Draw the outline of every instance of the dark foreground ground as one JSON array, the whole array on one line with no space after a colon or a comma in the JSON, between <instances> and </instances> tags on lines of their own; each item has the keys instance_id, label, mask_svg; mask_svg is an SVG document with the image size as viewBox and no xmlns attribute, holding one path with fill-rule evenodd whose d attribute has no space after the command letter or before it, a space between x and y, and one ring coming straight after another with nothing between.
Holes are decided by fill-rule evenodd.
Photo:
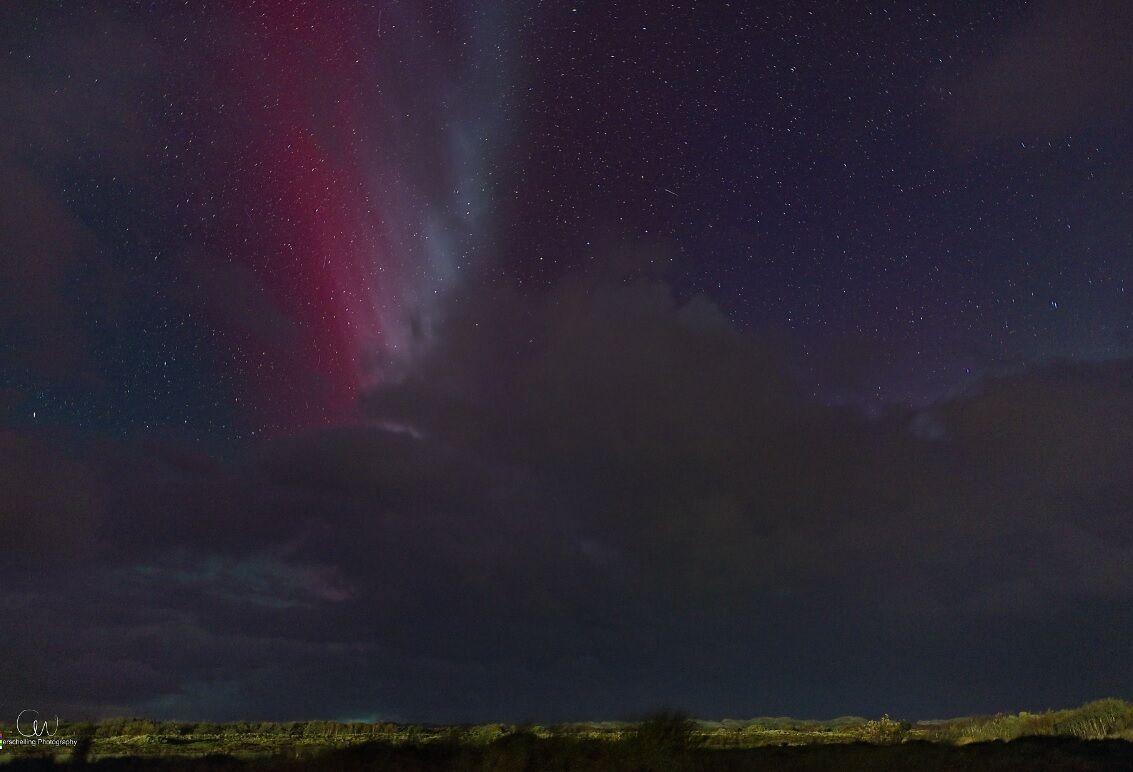
<instances>
[{"instance_id":1,"label":"dark foreground ground","mask_svg":"<svg viewBox=\"0 0 1133 772\"><path fill-rule=\"evenodd\" d=\"M323 753L286 754L251 760L219 755L191 758L120 757L87 763L54 762L49 759L11 759L3 770L106 770L193 770L197 772L228 770L395 770L403 771L450 770L485 772L580 770L662 770L691 772L725 770L836 770L840 771L909 770L1011 770L1054 771L1133 770L1133 743L1122 740L1080 740L1069 738L1036 737L953 746L920 741L884 746L863 743L739 749L692 748L659 750L597 741L566 741L514 735L482 748L432 745L394 747L384 743L370 743Z\"/></svg>"}]
</instances>

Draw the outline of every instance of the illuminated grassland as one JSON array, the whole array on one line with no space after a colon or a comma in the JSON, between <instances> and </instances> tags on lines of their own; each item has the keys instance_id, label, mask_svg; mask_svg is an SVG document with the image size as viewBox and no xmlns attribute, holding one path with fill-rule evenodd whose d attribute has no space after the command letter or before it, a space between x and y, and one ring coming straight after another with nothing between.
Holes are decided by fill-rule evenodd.
<instances>
[{"instance_id":1,"label":"illuminated grassland","mask_svg":"<svg viewBox=\"0 0 1133 772\"><path fill-rule=\"evenodd\" d=\"M521 770L526 769L833 769L845 767L868 769L924 768L929 769L1133 769L1133 703L1108 698L1068 710L970 717L910 723L884 717L877 719L846 717L829 721L764 718L746 720L696 721L677 713L662 713L637 723L611 722L529 725L426 726L318 721L275 723L207 723L157 722L141 719L112 719L93 724L61 724L55 736L77 739L76 747L59 749L6 746L0 753L0 764L12 768L64 768L138 769L137 763L161 769L240 769L244 768ZM6 738L15 735L12 727L0 726Z\"/></svg>"}]
</instances>

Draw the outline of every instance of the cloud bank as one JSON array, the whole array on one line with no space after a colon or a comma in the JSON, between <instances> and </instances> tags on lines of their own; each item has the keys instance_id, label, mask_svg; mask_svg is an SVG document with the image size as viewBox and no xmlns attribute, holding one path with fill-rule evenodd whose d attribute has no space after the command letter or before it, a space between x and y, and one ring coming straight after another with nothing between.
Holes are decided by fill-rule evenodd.
<instances>
[{"instance_id":1,"label":"cloud bank","mask_svg":"<svg viewBox=\"0 0 1133 772\"><path fill-rule=\"evenodd\" d=\"M127 713L183 718L379 717L439 721L622 717L668 703L705 715L881 713L913 717L1074 703L1131 683L1122 643L1133 633L1133 542L1124 526L1133 503L1133 362L1048 366L988 380L976 392L916 412L898 408L873 419L811 400L788 378L777 346L737 329L703 296L679 303L663 282L604 277L567 281L537 296L483 285L454 298L431 348L412 370L366 394L367 425L307 431L215 455L167 441L98 444L31 430L2 435L0 484L7 503L0 516L9 557L0 568L4 624L4 706L49 704L65 717Z\"/></svg>"}]
</instances>

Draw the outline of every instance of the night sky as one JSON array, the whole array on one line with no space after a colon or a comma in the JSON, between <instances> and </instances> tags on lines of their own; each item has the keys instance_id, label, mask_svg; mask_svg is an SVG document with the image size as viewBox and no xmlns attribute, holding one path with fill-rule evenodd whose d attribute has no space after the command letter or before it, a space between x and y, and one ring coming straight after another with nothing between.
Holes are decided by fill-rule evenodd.
<instances>
[{"instance_id":1,"label":"night sky","mask_svg":"<svg viewBox=\"0 0 1133 772\"><path fill-rule=\"evenodd\" d=\"M630 718L666 705L703 717L891 715L909 719L1061 707L1133 691L1133 4L1126 2L545 2L9 0L0 5L0 693L0 723L27 707L67 719L130 715L185 719L553 720Z\"/></svg>"}]
</instances>

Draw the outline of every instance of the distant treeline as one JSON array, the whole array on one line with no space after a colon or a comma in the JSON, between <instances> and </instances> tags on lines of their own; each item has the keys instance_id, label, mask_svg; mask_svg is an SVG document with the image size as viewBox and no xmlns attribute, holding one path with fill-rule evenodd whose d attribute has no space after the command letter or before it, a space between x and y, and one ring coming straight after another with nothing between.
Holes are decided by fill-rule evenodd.
<instances>
[{"instance_id":1,"label":"distant treeline","mask_svg":"<svg viewBox=\"0 0 1133 772\"><path fill-rule=\"evenodd\" d=\"M543 737L579 737L620 741L661 720L680 721L691 737L707 745L738 747L784 741L792 735L807 741L856 741L884 744L913 739L957 744L990 740L1009 740L1027 736L1064 736L1082 739L1120 738L1133 740L1133 703L1118 699L1103 699L1076 708L1033 713L1001 714L912 723L883 717L873 720L852 716L823 721L776 717L717 721L691 720L678 713L659 714L643 722L585 722L548 725L490 723L477 725L410 725L387 722L340 722L320 720L285 722L162 722L137 718L110 718L94 724L63 724L61 730L100 739L149 736L168 737L201 737L353 738L415 744L436 742L487 745L511 734L522 733Z\"/></svg>"},{"instance_id":2,"label":"distant treeline","mask_svg":"<svg viewBox=\"0 0 1133 772\"><path fill-rule=\"evenodd\" d=\"M527 770L778 770L913 770L1121 770L1133 769L1133 703L1108 698L1068 710L972 717L912 724L884 716L878 719L847 717L829 721L765 718L742 721L696 721L679 712L662 712L639 722L570 723L552 726L493 724L461 726L411 726L391 723L293 722L158 722L142 719L113 719L91 724L61 724L57 735L79 738L78 746L67 752L15 749L3 768L14 770L184 770L347 770L378 769L504 772Z\"/></svg>"}]
</instances>

